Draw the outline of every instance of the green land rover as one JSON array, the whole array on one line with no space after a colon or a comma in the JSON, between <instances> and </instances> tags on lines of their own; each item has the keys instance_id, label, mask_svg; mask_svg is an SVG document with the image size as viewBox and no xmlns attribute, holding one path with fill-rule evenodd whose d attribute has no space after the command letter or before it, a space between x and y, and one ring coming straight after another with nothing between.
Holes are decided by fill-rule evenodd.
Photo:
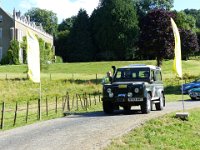
<instances>
[{"instance_id":1,"label":"green land rover","mask_svg":"<svg viewBox=\"0 0 200 150\"><path fill-rule=\"evenodd\" d=\"M103 109L106 114L114 113L113 112L114 110L118 110L120 105L122 107L127 111L130 110L132 106L140 106L141 110L141 112L146 114L150 112L153 108L153 104L155 104L156 111L157 110L162 110L165 105L165 101L164 90L162 79L161 68L156 66L139 64L132 64L134 65L130 65L123 67L117 68L113 65L113 75L112 80L110 84L104 84L103 87L103 99L102 97L103 105Z\"/></svg>"}]
</instances>

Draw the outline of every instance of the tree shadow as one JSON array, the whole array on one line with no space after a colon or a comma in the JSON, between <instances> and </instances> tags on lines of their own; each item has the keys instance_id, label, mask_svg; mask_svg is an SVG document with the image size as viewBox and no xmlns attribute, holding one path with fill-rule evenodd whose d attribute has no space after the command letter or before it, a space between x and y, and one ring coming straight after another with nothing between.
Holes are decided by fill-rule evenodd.
<instances>
[{"instance_id":1,"label":"tree shadow","mask_svg":"<svg viewBox=\"0 0 200 150\"><path fill-rule=\"evenodd\" d=\"M10 78L5 80L9 81L26 81L30 79L27 78Z\"/></svg>"},{"instance_id":2,"label":"tree shadow","mask_svg":"<svg viewBox=\"0 0 200 150\"><path fill-rule=\"evenodd\" d=\"M102 79L93 79L89 80L75 79L77 80L71 79L65 79L60 81L66 83L68 82L78 84L101 84Z\"/></svg>"},{"instance_id":3,"label":"tree shadow","mask_svg":"<svg viewBox=\"0 0 200 150\"><path fill-rule=\"evenodd\" d=\"M167 86L164 88L165 92L165 94L174 94L178 95L182 94L181 91L180 86L176 85L177 86Z\"/></svg>"},{"instance_id":4,"label":"tree shadow","mask_svg":"<svg viewBox=\"0 0 200 150\"><path fill-rule=\"evenodd\" d=\"M186 99L188 100L184 100L184 102L195 102L200 101L200 99L193 100L191 99ZM181 101L183 100L179 100L177 101Z\"/></svg>"}]
</instances>

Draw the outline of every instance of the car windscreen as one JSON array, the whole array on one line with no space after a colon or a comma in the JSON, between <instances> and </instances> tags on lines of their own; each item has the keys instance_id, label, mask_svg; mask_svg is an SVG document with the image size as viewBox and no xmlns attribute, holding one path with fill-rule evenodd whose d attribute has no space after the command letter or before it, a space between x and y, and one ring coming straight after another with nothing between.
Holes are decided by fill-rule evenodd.
<instances>
[{"instance_id":1,"label":"car windscreen","mask_svg":"<svg viewBox=\"0 0 200 150\"><path fill-rule=\"evenodd\" d=\"M121 82L128 81L145 81L149 79L150 77L150 69L148 68L121 68L117 69L117 70L115 74L114 79L115 82L118 82L123 81Z\"/></svg>"}]
</instances>

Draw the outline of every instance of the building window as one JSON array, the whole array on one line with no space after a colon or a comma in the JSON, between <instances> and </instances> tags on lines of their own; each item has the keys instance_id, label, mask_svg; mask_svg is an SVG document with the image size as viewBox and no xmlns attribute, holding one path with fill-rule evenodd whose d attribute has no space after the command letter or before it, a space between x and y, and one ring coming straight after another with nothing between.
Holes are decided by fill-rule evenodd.
<instances>
[{"instance_id":1,"label":"building window","mask_svg":"<svg viewBox=\"0 0 200 150\"><path fill-rule=\"evenodd\" d=\"M0 16L0 22L4 21L3 20L3 16L1 14Z\"/></svg>"},{"instance_id":2,"label":"building window","mask_svg":"<svg viewBox=\"0 0 200 150\"><path fill-rule=\"evenodd\" d=\"M1 46L0 49L0 62L2 58L2 52L3 48Z\"/></svg>"},{"instance_id":3,"label":"building window","mask_svg":"<svg viewBox=\"0 0 200 150\"><path fill-rule=\"evenodd\" d=\"M2 28L0 28L0 40L2 37Z\"/></svg>"}]
</instances>

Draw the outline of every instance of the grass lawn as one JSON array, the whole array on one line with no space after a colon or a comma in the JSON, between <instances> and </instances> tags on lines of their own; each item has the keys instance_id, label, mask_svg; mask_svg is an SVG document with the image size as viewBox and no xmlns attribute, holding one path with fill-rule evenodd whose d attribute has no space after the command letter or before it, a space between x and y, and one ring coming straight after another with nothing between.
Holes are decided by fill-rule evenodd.
<instances>
[{"instance_id":1,"label":"grass lawn","mask_svg":"<svg viewBox=\"0 0 200 150\"><path fill-rule=\"evenodd\" d=\"M94 93L102 90L101 80L105 75L108 70L112 70L110 66L114 65L118 67L130 64L143 64L154 65L157 63L154 61L114 61L110 62L102 62L80 63L70 63L56 64L52 64L47 67L43 68L41 72L42 88L42 97L51 96L56 96L54 95L63 96L67 91L71 94L82 93L87 92ZM27 79L27 75L26 73L27 69L27 65L16 65L18 66L10 65L0 66L0 86L1 90L0 95L0 101L26 101L31 98L38 98L39 92L39 85L33 83ZM172 60L168 61L163 61L162 71L165 88L166 98L167 101L172 101L176 100L181 99L180 90L181 81L176 80L174 73L172 71ZM183 72L196 77L200 75L199 65L197 60L191 60L189 61L183 61ZM188 99L187 95L185 98Z\"/></svg>"},{"instance_id":2,"label":"grass lawn","mask_svg":"<svg viewBox=\"0 0 200 150\"><path fill-rule=\"evenodd\" d=\"M190 114L189 121L183 121L174 117L175 115L174 113L164 116L161 118L154 119L149 121L142 126L134 130L120 138L113 140L113 142L105 149L108 150L199 150L200 146L200 130L199 126L200 122L200 115L199 117L200 110L198 109L194 109L189 111Z\"/></svg>"},{"instance_id":3,"label":"grass lawn","mask_svg":"<svg viewBox=\"0 0 200 150\"><path fill-rule=\"evenodd\" d=\"M102 90L101 80L105 75L107 71L112 70L111 66L116 65L114 66L119 67L131 64L140 64L155 65L157 61L119 61L101 62L79 63L71 63L51 64L48 66L42 67L41 73L42 95L42 101L44 102L46 97L50 97L50 102L55 103L55 98L56 96L60 97L64 96L68 92L71 98L76 94L80 94L87 93L93 94L101 92ZM27 65L7 65L3 66L0 66L0 102L6 102L6 107L8 104L15 108L15 102L23 103L26 105L26 102L30 100L37 100L39 97L39 84L36 84L27 79ZM162 69L164 85L165 85L165 94L167 102L180 100L182 97L180 91L180 87L181 83L186 81L180 81L174 77L176 76L172 71L172 63L171 59L170 61L163 61ZM200 63L196 60L183 61L183 72L193 76L194 78L200 76L199 64ZM183 99L187 99L189 98L186 94ZM53 115L53 117L58 117L61 115ZM13 112L11 112L11 116L13 116ZM25 106L21 106L25 108Z\"/></svg>"}]
</instances>

